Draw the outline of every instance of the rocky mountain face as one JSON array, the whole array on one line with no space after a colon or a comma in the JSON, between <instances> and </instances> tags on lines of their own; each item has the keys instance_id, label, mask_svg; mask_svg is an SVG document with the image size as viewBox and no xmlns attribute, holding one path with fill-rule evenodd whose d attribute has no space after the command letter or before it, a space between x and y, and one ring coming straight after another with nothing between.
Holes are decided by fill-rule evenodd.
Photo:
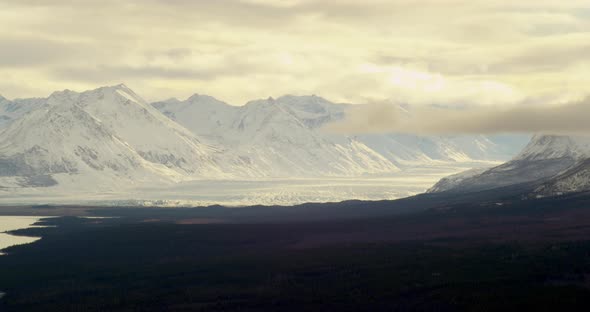
<instances>
[{"instance_id":1,"label":"rocky mountain face","mask_svg":"<svg viewBox=\"0 0 590 312\"><path fill-rule=\"evenodd\" d=\"M590 191L590 158L587 158L561 173L545 182L534 190L533 195L538 196L553 196L576 192L583 192Z\"/></svg>"},{"instance_id":2,"label":"rocky mountain face","mask_svg":"<svg viewBox=\"0 0 590 312\"><path fill-rule=\"evenodd\" d=\"M509 162L482 172L468 172L443 179L428 191L433 192L471 192L485 190L526 183L538 184L542 185L535 189L534 193L546 195L553 195L579 191L590 190L588 163L590 156L590 137L573 136L536 135L522 151Z\"/></svg>"}]
</instances>

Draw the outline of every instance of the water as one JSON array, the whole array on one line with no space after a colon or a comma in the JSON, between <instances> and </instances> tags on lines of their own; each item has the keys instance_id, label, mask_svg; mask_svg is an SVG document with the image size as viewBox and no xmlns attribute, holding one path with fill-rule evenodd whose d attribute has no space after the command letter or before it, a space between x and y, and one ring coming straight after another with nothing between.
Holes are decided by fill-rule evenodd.
<instances>
[{"instance_id":1,"label":"water","mask_svg":"<svg viewBox=\"0 0 590 312\"><path fill-rule=\"evenodd\" d=\"M31 237L10 235L4 232L33 227L33 223L34 224L44 217L18 216L0 216L0 255L2 254L1 250L11 246L31 243L40 239L39 237Z\"/></svg>"}]
</instances>

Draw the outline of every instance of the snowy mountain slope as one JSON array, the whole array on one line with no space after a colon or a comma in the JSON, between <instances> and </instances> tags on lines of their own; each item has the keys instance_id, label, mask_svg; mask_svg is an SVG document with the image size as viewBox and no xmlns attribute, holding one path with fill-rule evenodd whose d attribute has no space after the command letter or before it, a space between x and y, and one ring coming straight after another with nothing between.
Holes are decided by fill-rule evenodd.
<instances>
[{"instance_id":1,"label":"snowy mountain slope","mask_svg":"<svg viewBox=\"0 0 590 312\"><path fill-rule=\"evenodd\" d=\"M299 120L309 129L318 129L330 122L337 121L343 119L345 115L345 111L350 108L351 104L335 104L315 95L309 96L302 96L284 95L274 102Z\"/></svg>"},{"instance_id":2,"label":"snowy mountain slope","mask_svg":"<svg viewBox=\"0 0 590 312\"><path fill-rule=\"evenodd\" d=\"M529 144L515 157L511 161L473 176L465 176L461 179L456 179L451 188L444 186L448 184L448 180L442 180L434 186L432 190L464 192L483 190L529 182L543 182L569 170L579 162L590 155L590 148L589 139L584 137L537 135L531 139Z\"/></svg>"},{"instance_id":3,"label":"snowy mountain slope","mask_svg":"<svg viewBox=\"0 0 590 312\"><path fill-rule=\"evenodd\" d=\"M0 99L0 114L5 122L0 124L0 186L10 187L27 186L45 186L86 181L90 188L95 180L107 187L110 182L124 185L134 181L140 183L202 179L247 179L269 177L287 177L291 178L327 176L352 177L390 174L405 168L449 162L469 162L494 159L503 153L490 137L421 137L394 134L353 136L330 133L323 130L323 125L344 118L350 105L346 104L335 104L316 96L285 96L275 99L256 100L239 107L229 105L205 95L195 95L184 101L175 99L149 104L123 84L79 93L67 90L54 93L46 99L13 100Z\"/></svg>"},{"instance_id":4,"label":"snowy mountain slope","mask_svg":"<svg viewBox=\"0 0 590 312\"><path fill-rule=\"evenodd\" d=\"M12 122L0 132L0 178L9 185L34 186L54 186L60 179L69 180L73 176L88 180L92 176L98 181L152 182L175 181L206 177L211 178L231 176L222 170L215 157L217 150L200 142L191 132L174 122L146 103L127 87L120 85L113 87L105 87L81 93L66 90L52 94L43 105Z\"/></svg>"},{"instance_id":5,"label":"snowy mountain slope","mask_svg":"<svg viewBox=\"0 0 590 312\"><path fill-rule=\"evenodd\" d=\"M545 135L535 135L524 149L515 158L515 160L526 160L549 159L567 158L580 159L590 155L590 137L578 136L567 136Z\"/></svg>"},{"instance_id":6,"label":"snowy mountain slope","mask_svg":"<svg viewBox=\"0 0 590 312\"><path fill-rule=\"evenodd\" d=\"M590 159L586 159L579 162L569 169L545 182L534 190L533 194L543 196L552 196L565 194L575 192L579 192L590 191Z\"/></svg>"},{"instance_id":7,"label":"snowy mountain slope","mask_svg":"<svg viewBox=\"0 0 590 312\"><path fill-rule=\"evenodd\" d=\"M359 140L402 168L413 167L429 163L452 162L500 161L508 159L518 152L511 148L504 145L494 142L492 138L485 136L421 136L401 134L372 134L356 136ZM520 147L525 146L523 142L516 139L507 145Z\"/></svg>"},{"instance_id":8,"label":"snowy mountain slope","mask_svg":"<svg viewBox=\"0 0 590 312\"><path fill-rule=\"evenodd\" d=\"M520 138L516 136L505 137L497 136L422 136L399 134L367 134L369 135L341 136L353 139L367 146L395 164L402 167L409 167L423 164L428 161L433 162L441 161L446 162L471 162L481 160L505 160L510 158L520 150L528 140L527 135ZM276 100L311 128L321 130L327 123L343 119L353 105L347 104L335 104L316 96L285 96ZM411 114L412 107L407 105L397 105L400 116ZM496 140L503 140L502 144L497 143ZM334 134L333 138L339 137Z\"/></svg>"},{"instance_id":9,"label":"snowy mountain slope","mask_svg":"<svg viewBox=\"0 0 590 312\"><path fill-rule=\"evenodd\" d=\"M217 143L224 141L224 132L230 127L240 108L227 104L209 96L195 94L184 101L180 101L175 98L160 102L152 103L153 106L171 119L182 125L193 133L210 142Z\"/></svg>"},{"instance_id":10,"label":"snowy mountain slope","mask_svg":"<svg viewBox=\"0 0 590 312\"><path fill-rule=\"evenodd\" d=\"M196 95L184 101L173 99L162 102L153 103L153 106L197 135L208 140L207 142L233 152L257 172L272 175L304 175L315 174L342 175L357 175L367 173L386 173L395 171L399 168L408 168L427 165L439 165L445 162L462 162L493 161L509 159L515 153L514 148L508 149L485 136L429 137L395 134L346 135L330 133L322 129L327 123L343 119L351 105L332 103L318 96L295 96L289 95L278 98L252 101L243 106L231 106L208 96ZM517 140L507 141L509 145L517 145L519 149L523 144ZM400 108L403 113L407 110Z\"/></svg>"},{"instance_id":11,"label":"snowy mountain slope","mask_svg":"<svg viewBox=\"0 0 590 312\"><path fill-rule=\"evenodd\" d=\"M343 137L332 138L316 129L326 122L342 116L342 108L316 96L306 97L285 96L276 100L272 99L252 101L241 107L235 107L205 96L195 95L185 101L171 100L152 104L166 115L177 121L200 137L207 138L208 142L217 146L224 151L221 157L240 160L241 168L248 167L247 174L254 177L282 176L289 177L318 176L324 175L333 176L350 176L374 173L392 173L399 169L381 156L357 141Z\"/></svg>"},{"instance_id":12,"label":"snowy mountain slope","mask_svg":"<svg viewBox=\"0 0 590 312\"><path fill-rule=\"evenodd\" d=\"M96 118L110 131L125 142L146 160L153 163L160 164L177 171L181 174L216 177L223 174L212 155L216 150L210 146L202 143L189 131L160 113L160 112L144 101L132 91L124 85L101 88L91 91L78 94L68 91L54 94L47 102L51 105L53 101L61 104L70 103L69 99Z\"/></svg>"},{"instance_id":13,"label":"snowy mountain slope","mask_svg":"<svg viewBox=\"0 0 590 312\"><path fill-rule=\"evenodd\" d=\"M538 139L544 143L544 148L539 148L538 146L527 153L522 153L519 157L531 158L542 157L548 155L555 157L569 157L576 160L575 165L554 177L546 181L534 191L534 194L544 196L551 196L574 192L590 191L590 137L578 136L563 137L552 136Z\"/></svg>"},{"instance_id":14,"label":"snowy mountain slope","mask_svg":"<svg viewBox=\"0 0 590 312\"><path fill-rule=\"evenodd\" d=\"M278 172L299 175L307 174L318 175L341 175L352 176L356 175L395 172L399 169L380 155L356 140L345 138L334 138L319 131L315 130L319 120L332 118L330 112L322 109L312 112L300 109L288 102L283 101L293 99L283 97L276 100L273 99L254 101L243 106L233 124L232 133L239 143L238 150L263 171Z\"/></svg>"},{"instance_id":15,"label":"snowy mountain slope","mask_svg":"<svg viewBox=\"0 0 590 312\"><path fill-rule=\"evenodd\" d=\"M447 191L456 188L459 184L467 179L477 176L490 169L488 168L476 168L468 170L452 175L443 178L432 187L426 191L428 193L437 193Z\"/></svg>"},{"instance_id":16,"label":"snowy mountain slope","mask_svg":"<svg viewBox=\"0 0 590 312\"><path fill-rule=\"evenodd\" d=\"M69 107L56 106L48 108L39 109L14 122L0 133L0 176L3 182L10 181L16 181L18 186L51 186L58 183L58 176L71 175L90 175L105 180L117 181L121 177L129 180L141 180L141 176L151 179L156 177L150 176L147 163L124 142L118 139L111 133L97 120L78 106Z\"/></svg>"},{"instance_id":17,"label":"snowy mountain slope","mask_svg":"<svg viewBox=\"0 0 590 312\"><path fill-rule=\"evenodd\" d=\"M5 127L11 122L19 118L29 112L40 107L46 103L46 99L37 98L27 99L18 99L11 101L1 96L0 97L0 129Z\"/></svg>"}]
</instances>

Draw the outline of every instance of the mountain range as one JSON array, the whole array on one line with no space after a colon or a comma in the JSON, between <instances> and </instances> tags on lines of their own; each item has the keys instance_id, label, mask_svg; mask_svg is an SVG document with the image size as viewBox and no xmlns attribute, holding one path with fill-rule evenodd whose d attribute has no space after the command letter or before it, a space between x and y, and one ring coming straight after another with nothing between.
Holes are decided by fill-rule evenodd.
<instances>
[{"instance_id":1,"label":"mountain range","mask_svg":"<svg viewBox=\"0 0 590 312\"><path fill-rule=\"evenodd\" d=\"M507 160L518 151L528 138L520 136L421 136L394 134L345 135L327 132L322 128L328 123L343 119L352 105L334 103L317 96L285 96L252 101L242 106L233 106L206 95L194 95L185 100L171 99L150 104L123 84L77 93L69 90L55 92L46 98L8 100L0 96L0 188L45 187L58 185L106 189L121 186L167 183L201 179L235 179L325 177L359 177L371 175L387 175L422 166L439 166L458 163L479 164Z\"/></svg>"}]
</instances>

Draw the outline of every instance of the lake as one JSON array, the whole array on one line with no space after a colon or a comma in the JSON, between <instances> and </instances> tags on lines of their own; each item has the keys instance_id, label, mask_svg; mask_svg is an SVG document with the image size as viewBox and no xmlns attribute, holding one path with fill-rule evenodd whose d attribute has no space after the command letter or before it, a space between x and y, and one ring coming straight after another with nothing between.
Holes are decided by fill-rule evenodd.
<instances>
[{"instance_id":1,"label":"lake","mask_svg":"<svg viewBox=\"0 0 590 312\"><path fill-rule=\"evenodd\" d=\"M2 250L8 247L16 245L31 243L41 238L36 237L16 236L5 233L5 232L33 227L35 223L42 219L47 217L35 216L0 216L0 256Z\"/></svg>"}]
</instances>

